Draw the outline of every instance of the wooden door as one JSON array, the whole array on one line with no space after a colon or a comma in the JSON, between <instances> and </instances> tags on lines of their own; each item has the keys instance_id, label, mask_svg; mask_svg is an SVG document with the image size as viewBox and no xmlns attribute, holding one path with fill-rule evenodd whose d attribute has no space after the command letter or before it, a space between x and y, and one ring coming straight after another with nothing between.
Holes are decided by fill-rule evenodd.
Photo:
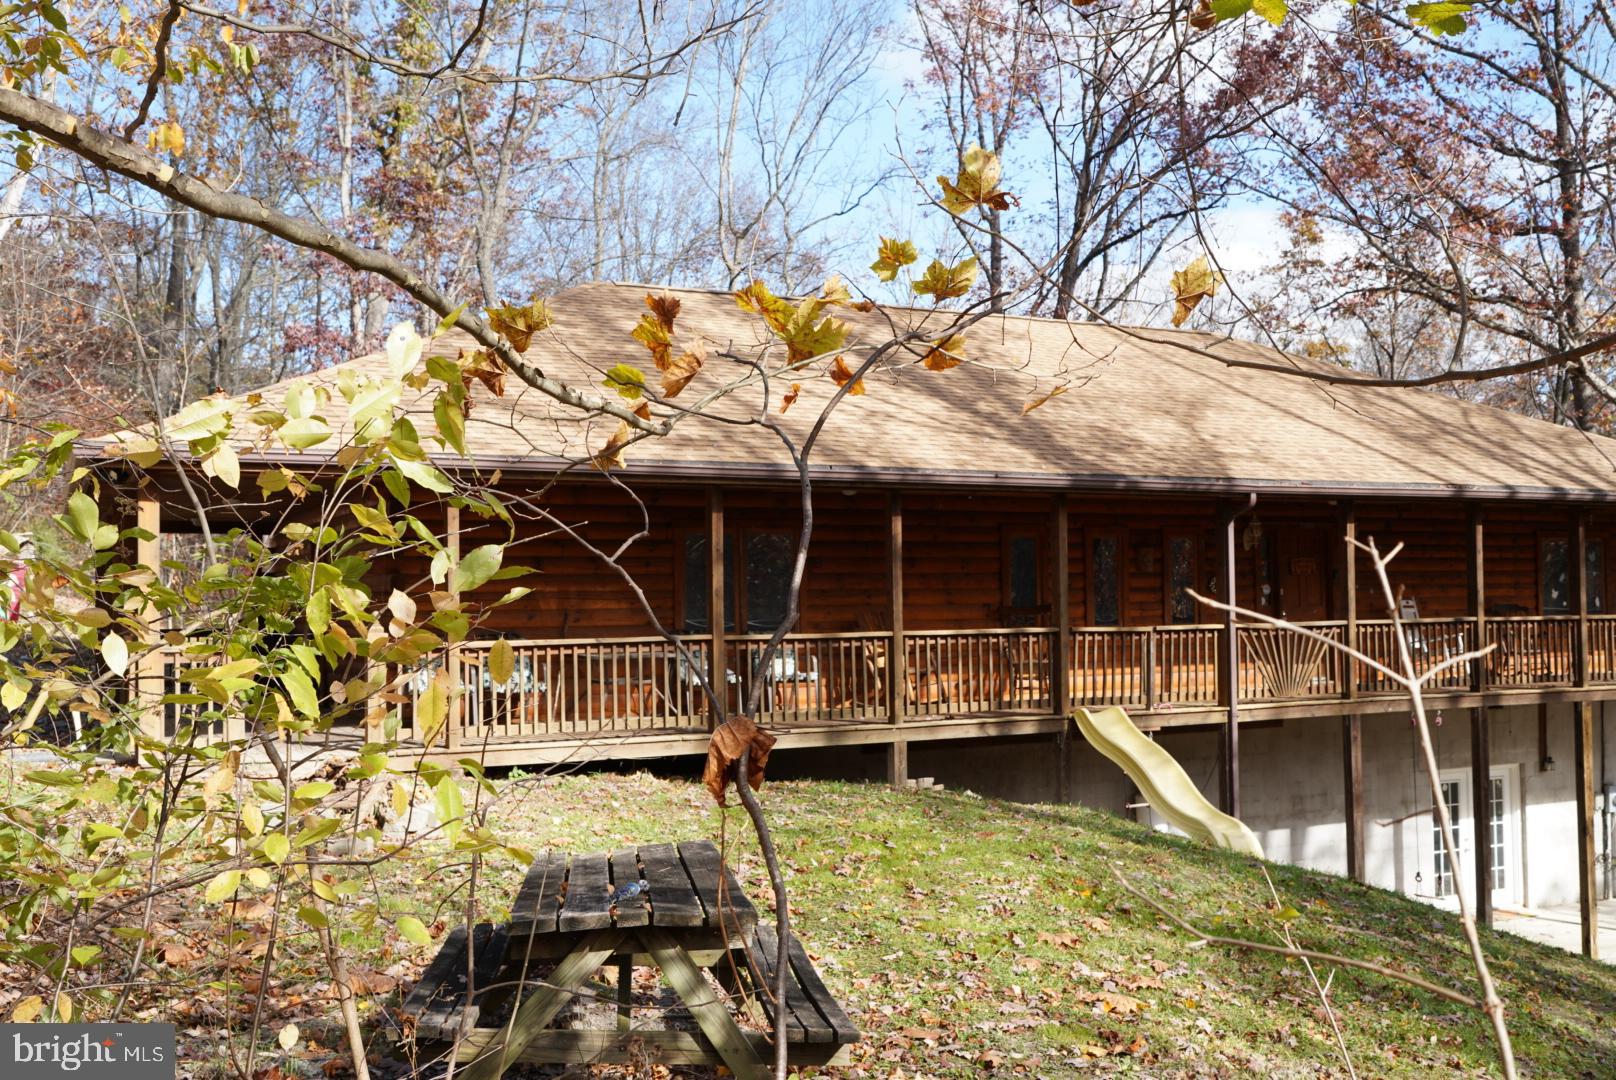
<instances>
[{"instance_id":1,"label":"wooden door","mask_svg":"<svg viewBox=\"0 0 1616 1080\"><path fill-rule=\"evenodd\" d=\"M1328 577L1323 528L1319 526L1284 525L1279 527L1276 547L1277 577L1280 590L1279 609L1281 617L1298 622L1328 619Z\"/></svg>"}]
</instances>

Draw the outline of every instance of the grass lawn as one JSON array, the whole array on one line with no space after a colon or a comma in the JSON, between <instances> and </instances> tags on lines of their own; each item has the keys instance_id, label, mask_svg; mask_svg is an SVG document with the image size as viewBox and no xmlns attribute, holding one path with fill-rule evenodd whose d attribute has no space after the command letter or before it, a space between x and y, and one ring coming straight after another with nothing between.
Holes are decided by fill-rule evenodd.
<instances>
[{"instance_id":1,"label":"grass lawn","mask_svg":"<svg viewBox=\"0 0 1616 1080\"><path fill-rule=\"evenodd\" d=\"M1199 945L1117 886L1112 868L1120 868L1137 887L1211 932L1274 941L1287 924L1301 947L1352 955L1473 992L1473 981L1455 917L1390 892L1283 866L1268 868L1282 901L1276 909L1259 866L1078 807L1006 803L955 792L901 792L875 785L798 781L768 785L764 793L789 873L795 926L865 1036L849 1076L955 1076L1117 1073L1146 1076L1347 1075L1302 964L1285 958ZM725 835L737 873L757 902L769 895L762 865L743 813L734 808L723 827L703 788L684 781L596 774L525 783L500 802L495 825L528 845L598 850L629 842ZM1616 1076L1616 969L1501 933L1483 937L1506 1000L1523 1074L1557 1076ZM1497 1073L1489 1030L1478 1014L1377 975L1342 969L1333 974L1332 998L1361 1076ZM483 887L490 903L510 901L521 873L500 867Z\"/></svg>"},{"instance_id":2,"label":"grass lawn","mask_svg":"<svg viewBox=\"0 0 1616 1080\"><path fill-rule=\"evenodd\" d=\"M1393 893L1283 866L1268 867L1281 902L1273 903L1261 866L1079 807L1005 803L958 792L901 792L873 784L770 783L763 791L790 879L795 927L865 1037L844 1075L870 1077L1347 1075L1303 965L1285 958L1199 944L1117 885L1118 868L1144 893L1210 932L1275 942L1286 925L1303 947L1358 957L1475 992L1455 917ZM505 841L531 849L605 850L633 842L711 838L723 844L752 899L767 909L768 887L748 822L738 808L721 815L700 785L686 780L598 774L500 778L490 823ZM266 892L226 909L201 903L197 887L163 894L155 912L153 959L127 1016L178 1024L184 1076L205 1080L222 1075L225 1046L249 1030L275 899ZM395 919L414 914L438 940L461 919L474 883L481 918L504 919L525 869L509 858L493 861L473 883L467 863L438 842L411 859L352 871L387 917L367 922L332 907L364 1018L379 1050L398 1032L396 1003L436 949L403 940ZM1524 1075L1616 1077L1616 969L1501 933L1483 937L1504 994ZM1478 1014L1376 974L1340 969L1326 976L1359 1076L1496 1075L1490 1032ZM265 995L259 1078L338 1078L349 1073L336 1004L317 939L288 901ZM0 1018L23 996L50 990L17 964L0 978ZM104 1015L108 1004L85 987L82 1013ZM164 873L183 878L189 869L179 855ZM275 1044L292 1024L298 1029L285 1052ZM100 977L94 968L76 976L73 989Z\"/></svg>"}]
</instances>

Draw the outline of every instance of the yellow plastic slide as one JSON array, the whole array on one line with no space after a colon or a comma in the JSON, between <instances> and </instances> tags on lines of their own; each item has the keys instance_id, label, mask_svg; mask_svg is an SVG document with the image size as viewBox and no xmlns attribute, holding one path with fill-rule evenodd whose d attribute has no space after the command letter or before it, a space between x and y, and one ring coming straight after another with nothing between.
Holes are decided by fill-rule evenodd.
<instances>
[{"instance_id":1,"label":"yellow plastic slide","mask_svg":"<svg viewBox=\"0 0 1616 1080\"><path fill-rule=\"evenodd\" d=\"M1149 804L1173 826L1209 845L1265 858L1259 840L1243 822L1218 810L1200 792L1176 760L1158 744L1144 735L1122 708L1112 707L1096 711L1078 709L1074 717L1084 737L1101 753L1121 767L1135 783Z\"/></svg>"}]
</instances>

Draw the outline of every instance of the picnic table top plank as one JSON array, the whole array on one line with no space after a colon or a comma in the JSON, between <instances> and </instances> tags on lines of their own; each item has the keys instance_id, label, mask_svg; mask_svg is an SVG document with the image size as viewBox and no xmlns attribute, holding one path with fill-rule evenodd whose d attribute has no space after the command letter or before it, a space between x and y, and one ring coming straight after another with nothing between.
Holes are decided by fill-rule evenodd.
<instances>
[{"instance_id":1,"label":"picnic table top plank","mask_svg":"<svg viewBox=\"0 0 1616 1080\"><path fill-rule=\"evenodd\" d=\"M745 932L757 924L757 912L729 869L724 865L718 849L709 840L679 843L678 854L687 871L704 910L707 925L711 928Z\"/></svg>"},{"instance_id":2,"label":"picnic table top plank","mask_svg":"<svg viewBox=\"0 0 1616 1080\"><path fill-rule=\"evenodd\" d=\"M636 848L626 848L612 852L609 857L612 890L642 879ZM615 924L620 927L635 927L649 925L650 919L645 897L641 895L617 903L615 911Z\"/></svg>"},{"instance_id":3,"label":"picnic table top plank","mask_svg":"<svg viewBox=\"0 0 1616 1080\"><path fill-rule=\"evenodd\" d=\"M568 870L567 891L558 916L558 930L565 931L600 929L610 926L612 922L608 903L610 892L607 856L603 853L573 854Z\"/></svg>"},{"instance_id":4,"label":"picnic table top plank","mask_svg":"<svg viewBox=\"0 0 1616 1080\"><path fill-rule=\"evenodd\" d=\"M652 925L668 927L699 927L705 924L705 912L692 881L673 846L669 844L642 845L639 852L650 888Z\"/></svg>"},{"instance_id":5,"label":"picnic table top plank","mask_svg":"<svg viewBox=\"0 0 1616 1080\"><path fill-rule=\"evenodd\" d=\"M513 904L509 926L513 936L524 933L532 934L555 932L566 871L566 857L558 852L547 850L536 858L526 875Z\"/></svg>"}]
</instances>

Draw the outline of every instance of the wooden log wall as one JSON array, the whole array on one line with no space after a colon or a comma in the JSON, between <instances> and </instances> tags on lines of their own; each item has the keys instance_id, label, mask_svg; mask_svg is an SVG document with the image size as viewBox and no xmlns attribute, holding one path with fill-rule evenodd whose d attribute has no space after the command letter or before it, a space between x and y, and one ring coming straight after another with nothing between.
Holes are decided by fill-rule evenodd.
<instances>
[{"instance_id":1,"label":"wooden log wall","mask_svg":"<svg viewBox=\"0 0 1616 1080\"><path fill-rule=\"evenodd\" d=\"M1011 536L1034 536L1040 544L1040 611L1033 624L1055 626L1054 501L1050 496L917 492L904 495L904 623L909 631L998 627L1007 602L1005 553ZM1207 595L1218 593L1224 536L1220 521L1233 502L1208 497L1070 496L1070 619L1077 628L1091 624L1090 550L1097 536L1119 541L1122 625L1159 625L1172 621L1167 591L1172 538L1187 537L1196 544L1195 586ZM817 491L816 528L802 599L801 632L826 633L884 628L890 623L885 492L837 490L823 485ZM570 538L532 524L531 537L509 548L505 562L535 567L530 596L489 614L484 631L538 638L636 636L652 631L627 588ZM1405 543L1392 574L1429 618L1467 615L1467 508L1459 503L1359 501L1355 508L1359 537L1374 537L1383 549ZM1235 523L1238 599L1243 606L1278 612L1281 566L1276 550L1287 530L1301 530L1318 552L1329 618L1344 619L1342 507L1324 500L1269 500ZM637 487L653 518L651 531L624 561L669 626L681 624L685 539L706 536L706 494L700 486ZM1538 611L1538 549L1543 536L1570 536L1571 511L1546 503L1485 506L1487 602ZM613 547L639 526L637 506L618 491L596 481L559 486L545 496L548 507L603 547ZM795 489L736 488L725 492L725 522L730 544L738 554L752 532L795 537L800 517ZM379 590L413 583L424 600L427 561L407 556L379 569L371 584ZM1361 619L1384 618L1387 611L1365 556L1359 556L1357 603ZM1616 516L1600 515L1590 525L1589 538L1607 545L1606 595L1616 555ZM499 531L466 513L462 550L499 539ZM444 527L441 507L420 503L415 512L436 529ZM497 581L484 586L473 599L486 604L513 584ZM1203 608L1196 621L1217 623L1219 615ZM1254 516L1261 542L1247 544Z\"/></svg>"}]
</instances>

